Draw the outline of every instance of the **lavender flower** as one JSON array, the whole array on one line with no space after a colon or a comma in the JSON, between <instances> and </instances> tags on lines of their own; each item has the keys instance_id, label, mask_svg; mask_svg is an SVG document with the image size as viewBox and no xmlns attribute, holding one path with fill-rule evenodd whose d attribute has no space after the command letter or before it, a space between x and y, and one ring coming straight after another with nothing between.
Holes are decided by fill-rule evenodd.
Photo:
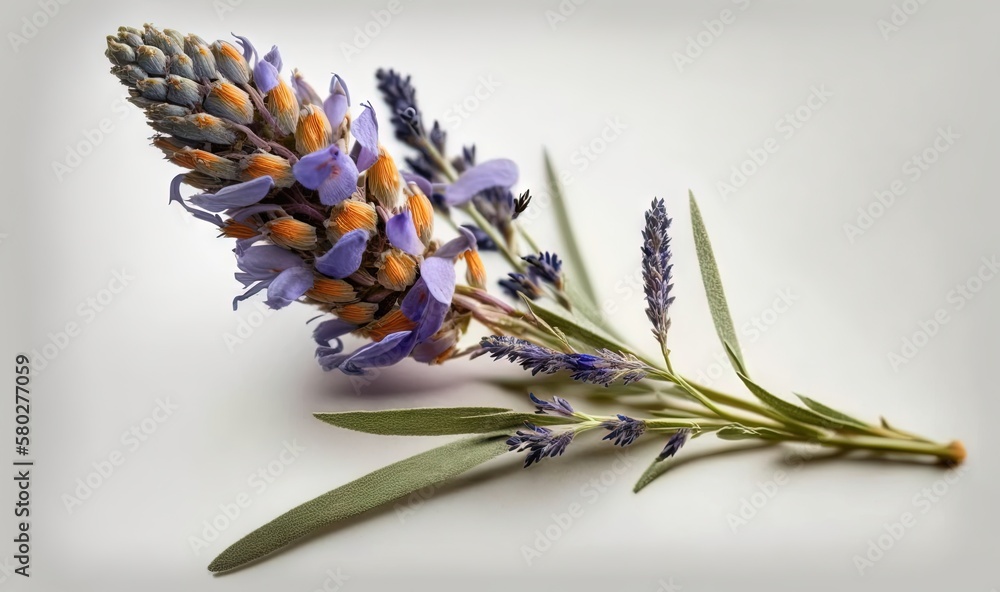
<instances>
[{"instance_id":1,"label":"lavender flower","mask_svg":"<svg viewBox=\"0 0 1000 592\"><path fill-rule=\"evenodd\" d=\"M499 280L498 283L507 295L514 299L519 299L519 293L532 300L540 297L543 293L540 287L527 276L520 273L511 272L506 279Z\"/></svg>"},{"instance_id":2,"label":"lavender flower","mask_svg":"<svg viewBox=\"0 0 1000 592\"><path fill-rule=\"evenodd\" d=\"M521 258L529 264L528 271L529 277L536 283L543 281L555 286L557 289L561 289L563 284L563 279L561 271L562 262L555 253L543 252L536 255L532 254Z\"/></svg>"},{"instance_id":3,"label":"lavender flower","mask_svg":"<svg viewBox=\"0 0 1000 592\"><path fill-rule=\"evenodd\" d=\"M611 431L601 440L614 440L613 444L617 446L626 447L634 443L646 430L646 425L644 421L631 418L625 415L617 414L617 420L609 420L602 423L601 426Z\"/></svg>"},{"instance_id":4,"label":"lavender flower","mask_svg":"<svg viewBox=\"0 0 1000 592\"><path fill-rule=\"evenodd\" d=\"M524 452L529 451L523 466L526 468L546 457L554 457L562 455L576 433L572 429L557 434L551 430L544 427L536 426L529 422L525 422L526 430L519 430L506 441L510 451Z\"/></svg>"},{"instance_id":5,"label":"lavender flower","mask_svg":"<svg viewBox=\"0 0 1000 592\"><path fill-rule=\"evenodd\" d=\"M527 190L523 193L514 201L514 211L512 217L513 219L517 219L519 215L525 211L530 203L532 197L529 190Z\"/></svg>"},{"instance_id":6,"label":"lavender flower","mask_svg":"<svg viewBox=\"0 0 1000 592\"><path fill-rule=\"evenodd\" d=\"M533 393L529 393L529 397L536 407L536 414L545 414L549 412L556 414L570 417L575 416L575 412L570 403L566 400L557 396L553 396L553 401L550 402L537 398Z\"/></svg>"},{"instance_id":7,"label":"lavender flower","mask_svg":"<svg viewBox=\"0 0 1000 592\"><path fill-rule=\"evenodd\" d=\"M691 430L688 428L681 428L672 434L666 445L657 458L658 462L673 456L681 449L688 440L691 434Z\"/></svg>"},{"instance_id":8,"label":"lavender flower","mask_svg":"<svg viewBox=\"0 0 1000 592\"><path fill-rule=\"evenodd\" d=\"M551 374L561 371L568 371L574 380L609 386L620 379L626 385L644 378L648 367L633 356L602 349L597 350L595 354L563 353L510 336L491 336L483 339L480 344L484 351L490 354L493 359L507 358L511 362L519 363L522 367L531 371L533 375L540 373Z\"/></svg>"},{"instance_id":9,"label":"lavender flower","mask_svg":"<svg viewBox=\"0 0 1000 592\"><path fill-rule=\"evenodd\" d=\"M671 322L667 311L674 298L670 295L672 288L670 239L668 232L672 220L667 216L663 199L654 199L650 208L645 215L646 225L642 233L644 241L642 248L642 265L645 293L648 306L646 313L653 326L653 333L661 344L665 344Z\"/></svg>"}]
</instances>

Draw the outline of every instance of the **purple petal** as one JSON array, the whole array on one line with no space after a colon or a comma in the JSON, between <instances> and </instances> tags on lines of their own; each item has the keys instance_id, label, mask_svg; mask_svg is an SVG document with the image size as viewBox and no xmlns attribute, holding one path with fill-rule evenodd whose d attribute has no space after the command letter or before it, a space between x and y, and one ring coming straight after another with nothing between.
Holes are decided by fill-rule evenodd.
<instances>
[{"instance_id":1,"label":"purple petal","mask_svg":"<svg viewBox=\"0 0 1000 592\"><path fill-rule=\"evenodd\" d=\"M343 373L355 375L363 374L365 369L377 367L390 366L400 361L410 353L415 345L413 331L402 331L387 335L381 341L371 343L361 348L341 361L338 367Z\"/></svg>"},{"instance_id":2,"label":"purple petal","mask_svg":"<svg viewBox=\"0 0 1000 592\"><path fill-rule=\"evenodd\" d=\"M411 355L416 361L423 363L429 363L442 354L455 344L455 340L452 334L446 334L442 337L435 340L427 340L415 347Z\"/></svg>"},{"instance_id":3,"label":"purple petal","mask_svg":"<svg viewBox=\"0 0 1000 592\"><path fill-rule=\"evenodd\" d=\"M248 63L251 61L251 57L256 55L257 53L254 45L245 37L233 34L233 35L237 40L242 49L244 58Z\"/></svg>"},{"instance_id":4,"label":"purple petal","mask_svg":"<svg viewBox=\"0 0 1000 592\"><path fill-rule=\"evenodd\" d=\"M425 307L414 331L416 335L416 343L422 343L439 331L448 312L451 305L450 301L445 304L431 298L426 307Z\"/></svg>"},{"instance_id":5,"label":"purple petal","mask_svg":"<svg viewBox=\"0 0 1000 592\"><path fill-rule=\"evenodd\" d=\"M320 193L320 201L326 205L335 205L348 197L356 190L358 173L355 163L334 144L306 155L293 165L293 174L302 185L310 189L318 189Z\"/></svg>"},{"instance_id":6,"label":"purple petal","mask_svg":"<svg viewBox=\"0 0 1000 592\"><path fill-rule=\"evenodd\" d=\"M466 228L459 227L460 236L447 242L438 249L432 257L439 258L453 259L468 250L473 250L477 248L477 240L474 234Z\"/></svg>"},{"instance_id":7,"label":"purple petal","mask_svg":"<svg viewBox=\"0 0 1000 592\"><path fill-rule=\"evenodd\" d=\"M272 309L281 309L302 296L313 286L313 272L305 267L295 267L287 269L279 274L268 285L267 293L268 297L265 303Z\"/></svg>"},{"instance_id":8,"label":"purple petal","mask_svg":"<svg viewBox=\"0 0 1000 592\"><path fill-rule=\"evenodd\" d=\"M235 312L238 308L238 303L251 297L261 291L268 286L269 282L267 281L260 281L255 285L243 294L236 296L233 300L233 309Z\"/></svg>"},{"instance_id":9,"label":"purple petal","mask_svg":"<svg viewBox=\"0 0 1000 592\"><path fill-rule=\"evenodd\" d=\"M351 125L351 133L356 140L351 153L357 165L358 171L365 171L375 163L378 157L378 125L374 110L370 103L362 105L365 109Z\"/></svg>"},{"instance_id":10,"label":"purple petal","mask_svg":"<svg viewBox=\"0 0 1000 592\"><path fill-rule=\"evenodd\" d=\"M314 330L313 335L314 340L321 346L329 346L331 341L336 339L356 329L357 326L337 318L322 321Z\"/></svg>"},{"instance_id":11,"label":"purple petal","mask_svg":"<svg viewBox=\"0 0 1000 592\"><path fill-rule=\"evenodd\" d=\"M400 304L400 309L404 316L415 322L419 321L427 304L430 299L429 291L426 283L421 277L411 288Z\"/></svg>"},{"instance_id":12,"label":"purple petal","mask_svg":"<svg viewBox=\"0 0 1000 592\"><path fill-rule=\"evenodd\" d=\"M264 55L263 60L271 64L275 67L278 72L280 72L283 66L283 62L279 51L277 46L273 45L271 50L266 54Z\"/></svg>"},{"instance_id":13,"label":"purple petal","mask_svg":"<svg viewBox=\"0 0 1000 592\"><path fill-rule=\"evenodd\" d=\"M224 187L215 193L207 193L194 196L189 199L190 202L206 210L217 212L223 211L227 209L245 207L256 203L263 199L274 186L274 180L269 176L262 176L249 181Z\"/></svg>"},{"instance_id":14,"label":"purple petal","mask_svg":"<svg viewBox=\"0 0 1000 592\"><path fill-rule=\"evenodd\" d=\"M423 254L425 247L418 235L412 219L412 214L408 209L394 216L386 222L386 234L390 242L393 246L410 254L415 256Z\"/></svg>"},{"instance_id":15,"label":"purple petal","mask_svg":"<svg viewBox=\"0 0 1000 592\"><path fill-rule=\"evenodd\" d=\"M259 90L263 93L267 93L279 85L279 70L272 64L265 60L258 60L253 69L254 75L254 82Z\"/></svg>"},{"instance_id":16,"label":"purple petal","mask_svg":"<svg viewBox=\"0 0 1000 592\"><path fill-rule=\"evenodd\" d=\"M420 175L413 173L404 171L401 173L406 183L415 183L427 198L433 195L433 192L431 184L427 179Z\"/></svg>"},{"instance_id":17,"label":"purple petal","mask_svg":"<svg viewBox=\"0 0 1000 592\"><path fill-rule=\"evenodd\" d=\"M518 181L518 168L512 160L506 159L496 159L481 163L467 170L453 183L446 188L444 196L446 202L450 205L460 205L465 203L481 191L497 186L507 188L511 187Z\"/></svg>"},{"instance_id":18,"label":"purple petal","mask_svg":"<svg viewBox=\"0 0 1000 592\"><path fill-rule=\"evenodd\" d=\"M331 80L330 89L330 95L323 103L325 113L333 129L337 129L347 113L350 103L349 93L343 81L338 75L334 74Z\"/></svg>"},{"instance_id":19,"label":"purple petal","mask_svg":"<svg viewBox=\"0 0 1000 592\"><path fill-rule=\"evenodd\" d=\"M349 232L341 237L327 253L316 259L315 264L316 269L330 278L341 279L353 274L360 267L363 255L367 246L368 238L367 230L358 229Z\"/></svg>"},{"instance_id":20,"label":"purple petal","mask_svg":"<svg viewBox=\"0 0 1000 592\"><path fill-rule=\"evenodd\" d=\"M230 209L229 214L232 219L238 222L243 222L252 216L256 215L263 212L283 211L283 207L276 204L256 204L244 208Z\"/></svg>"},{"instance_id":21,"label":"purple petal","mask_svg":"<svg viewBox=\"0 0 1000 592\"><path fill-rule=\"evenodd\" d=\"M237 266L243 271L258 277L271 276L278 272L295 267L305 266L303 260L295 253L274 245L260 245L248 248L241 256L237 257Z\"/></svg>"},{"instance_id":22,"label":"purple petal","mask_svg":"<svg viewBox=\"0 0 1000 592\"><path fill-rule=\"evenodd\" d=\"M426 284L430 295L439 302L450 304L455 289L456 275L453 262L449 259L434 257L430 257L422 262L420 268L421 278Z\"/></svg>"},{"instance_id":23,"label":"purple petal","mask_svg":"<svg viewBox=\"0 0 1000 592\"><path fill-rule=\"evenodd\" d=\"M302 157L293 166L293 173L297 181L307 188L315 190L330 176L335 160L335 152L340 152L336 146L331 146L310 153Z\"/></svg>"},{"instance_id":24,"label":"purple petal","mask_svg":"<svg viewBox=\"0 0 1000 592\"><path fill-rule=\"evenodd\" d=\"M352 159L351 159L338 149L336 160L333 165L331 175L319 186L319 196L322 203L328 206L336 205L351 196L357 189L358 171Z\"/></svg>"},{"instance_id":25,"label":"purple petal","mask_svg":"<svg viewBox=\"0 0 1000 592\"><path fill-rule=\"evenodd\" d=\"M180 192L180 186L186 176L186 172L175 176L170 184L169 199L168 203L173 202L177 202L197 219L203 220L214 224L221 228L224 224L220 216L196 209L188 205L183 199Z\"/></svg>"}]
</instances>

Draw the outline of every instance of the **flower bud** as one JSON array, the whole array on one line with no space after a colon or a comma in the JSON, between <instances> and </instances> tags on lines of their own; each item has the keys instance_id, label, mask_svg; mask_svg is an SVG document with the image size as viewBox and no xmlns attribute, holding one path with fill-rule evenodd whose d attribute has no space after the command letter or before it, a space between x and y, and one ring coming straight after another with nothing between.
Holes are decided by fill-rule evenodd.
<instances>
[{"instance_id":1,"label":"flower bud","mask_svg":"<svg viewBox=\"0 0 1000 592\"><path fill-rule=\"evenodd\" d=\"M107 38L107 49L105 54L114 65L125 65L134 62L136 57L134 49L129 45L118 40L116 37L109 35Z\"/></svg>"},{"instance_id":2,"label":"flower bud","mask_svg":"<svg viewBox=\"0 0 1000 592\"><path fill-rule=\"evenodd\" d=\"M310 250L316 247L316 227L291 217L287 216L268 221L264 226L269 233L269 237L273 243L284 248L300 250Z\"/></svg>"},{"instance_id":3,"label":"flower bud","mask_svg":"<svg viewBox=\"0 0 1000 592\"><path fill-rule=\"evenodd\" d=\"M207 43L199 37L195 35L188 35L185 39L184 43L185 53L192 61L194 71L196 79L204 79L211 80L217 78L216 63L214 55L211 49Z\"/></svg>"},{"instance_id":4,"label":"flower bud","mask_svg":"<svg viewBox=\"0 0 1000 592\"><path fill-rule=\"evenodd\" d=\"M175 40L172 36L168 35L149 24L144 24L143 41L146 45L153 46L161 50L165 55L172 56L183 52L182 45Z\"/></svg>"},{"instance_id":5,"label":"flower bud","mask_svg":"<svg viewBox=\"0 0 1000 592\"><path fill-rule=\"evenodd\" d=\"M144 108L148 119L155 121L166 117L175 116L185 116L191 114L191 110L187 108L178 105L174 105L167 103L154 103Z\"/></svg>"},{"instance_id":6,"label":"flower bud","mask_svg":"<svg viewBox=\"0 0 1000 592\"><path fill-rule=\"evenodd\" d=\"M175 104L189 107L193 107L200 102L201 97L199 84L190 79L175 75L170 75L165 78L167 85L167 100Z\"/></svg>"},{"instance_id":7,"label":"flower bud","mask_svg":"<svg viewBox=\"0 0 1000 592\"><path fill-rule=\"evenodd\" d=\"M300 112L295 134L295 145L298 152L303 155L308 154L327 147L332 143L332 129L323 109L310 104L303 107Z\"/></svg>"},{"instance_id":8,"label":"flower bud","mask_svg":"<svg viewBox=\"0 0 1000 592\"><path fill-rule=\"evenodd\" d=\"M166 73L166 56L160 49L154 46L147 45L143 45L136 49L136 63L146 72L151 75L158 76L164 76Z\"/></svg>"},{"instance_id":9,"label":"flower bud","mask_svg":"<svg viewBox=\"0 0 1000 592\"><path fill-rule=\"evenodd\" d=\"M409 254L394 248L382 253L377 264L378 270L377 277L379 284L388 289L396 291L402 291L415 282L416 276L416 262Z\"/></svg>"},{"instance_id":10,"label":"flower bud","mask_svg":"<svg viewBox=\"0 0 1000 592\"><path fill-rule=\"evenodd\" d=\"M484 264L477 250L470 249L463 253L467 268L466 276L466 280L469 285L473 287L482 289L486 287L486 273Z\"/></svg>"},{"instance_id":11,"label":"flower bud","mask_svg":"<svg viewBox=\"0 0 1000 592\"><path fill-rule=\"evenodd\" d=\"M362 335L376 341L380 341L390 334L402 331L412 330L417 325L405 316L399 308L395 308L389 312L362 329Z\"/></svg>"},{"instance_id":12,"label":"flower bud","mask_svg":"<svg viewBox=\"0 0 1000 592\"><path fill-rule=\"evenodd\" d=\"M332 241L335 241L352 230L365 229L370 235L375 233L377 222L377 213L375 207L369 203L353 199L347 199L333 207L327 225L329 235Z\"/></svg>"},{"instance_id":13,"label":"flower bud","mask_svg":"<svg viewBox=\"0 0 1000 592\"><path fill-rule=\"evenodd\" d=\"M223 236L240 240L252 238L259 234L258 230L244 223L238 222L232 219L225 220L225 225L221 228L221 232L219 236Z\"/></svg>"},{"instance_id":14,"label":"flower bud","mask_svg":"<svg viewBox=\"0 0 1000 592\"><path fill-rule=\"evenodd\" d=\"M306 295L314 300L329 304L351 303L357 299L357 295L351 284L343 280L318 277L314 281L313 288L306 292Z\"/></svg>"},{"instance_id":15,"label":"flower bud","mask_svg":"<svg viewBox=\"0 0 1000 592\"><path fill-rule=\"evenodd\" d=\"M221 81L211 83L209 92L204 101L205 112L228 119L240 124L247 124L252 123L254 116L254 108L248 93L229 82Z\"/></svg>"},{"instance_id":16,"label":"flower bud","mask_svg":"<svg viewBox=\"0 0 1000 592\"><path fill-rule=\"evenodd\" d=\"M357 325L364 325L371 322L378 307L377 304L365 302L358 302L335 308L333 312L340 318L345 321Z\"/></svg>"},{"instance_id":17,"label":"flower bud","mask_svg":"<svg viewBox=\"0 0 1000 592\"><path fill-rule=\"evenodd\" d=\"M135 64L129 64L122 66L114 66L111 71L116 76L125 84L134 86L139 81L148 78L148 76L144 70Z\"/></svg>"},{"instance_id":18,"label":"flower bud","mask_svg":"<svg viewBox=\"0 0 1000 592\"><path fill-rule=\"evenodd\" d=\"M393 159L384 147L380 146L378 159L368 170L366 174L368 182L368 187L371 194L380 205L390 211L395 209L401 187L401 177Z\"/></svg>"},{"instance_id":19,"label":"flower bud","mask_svg":"<svg viewBox=\"0 0 1000 592\"><path fill-rule=\"evenodd\" d=\"M168 86L166 82L163 78L151 77L140 80L135 83L136 88L140 93L142 97L155 101L165 101L167 97Z\"/></svg>"},{"instance_id":20,"label":"flower bud","mask_svg":"<svg viewBox=\"0 0 1000 592\"><path fill-rule=\"evenodd\" d=\"M297 99L290 85L283 80L279 80L278 85L267 94L266 105L278 124L278 130L280 134L285 135L291 134L296 130L299 108Z\"/></svg>"},{"instance_id":21,"label":"flower bud","mask_svg":"<svg viewBox=\"0 0 1000 592\"><path fill-rule=\"evenodd\" d=\"M241 180L245 181L264 176L270 176L274 181L276 187L290 187L296 183L289 160L271 153L258 152L245 157L242 162Z\"/></svg>"},{"instance_id":22,"label":"flower bud","mask_svg":"<svg viewBox=\"0 0 1000 592\"><path fill-rule=\"evenodd\" d=\"M171 59L169 70L171 74L194 80L198 80L200 78L195 75L192 59L186 54L178 54Z\"/></svg>"},{"instance_id":23,"label":"flower bud","mask_svg":"<svg viewBox=\"0 0 1000 592\"><path fill-rule=\"evenodd\" d=\"M421 241L426 245L431 241L433 230L433 222L434 216L433 207L429 199L414 185L410 187L413 191L407 200L407 205L411 213L413 222Z\"/></svg>"},{"instance_id":24,"label":"flower bud","mask_svg":"<svg viewBox=\"0 0 1000 592\"><path fill-rule=\"evenodd\" d=\"M154 141L154 145L163 150L171 161L178 165L226 180L239 180L239 168L236 162L209 152L184 146L175 149L175 145L168 140L159 138Z\"/></svg>"},{"instance_id":25,"label":"flower bud","mask_svg":"<svg viewBox=\"0 0 1000 592\"><path fill-rule=\"evenodd\" d=\"M250 69L243 55L236 47L229 43L224 41L217 41L211 45L216 63L216 67L219 73L226 78L236 84L247 84L250 79Z\"/></svg>"},{"instance_id":26,"label":"flower bud","mask_svg":"<svg viewBox=\"0 0 1000 592\"><path fill-rule=\"evenodd\" d=\"M144 44L142 36L142 31L132 27L121 26L118 30L118 40L126 44L135 49Z\"/></svg>"},{"instance_id":27,"label":"flower bud","mask_svg":"<svg viewBox=\"0 0 1000 592\"><path fill-rule=\"evenodd\" d=\"M207 113L198 113L180 117L172 116L156 121L151 121L150 125L158 131L175 135L188 140L227 145L235 143L238 135L225 124L223 120Z\"/></svg>"}]
</instances>

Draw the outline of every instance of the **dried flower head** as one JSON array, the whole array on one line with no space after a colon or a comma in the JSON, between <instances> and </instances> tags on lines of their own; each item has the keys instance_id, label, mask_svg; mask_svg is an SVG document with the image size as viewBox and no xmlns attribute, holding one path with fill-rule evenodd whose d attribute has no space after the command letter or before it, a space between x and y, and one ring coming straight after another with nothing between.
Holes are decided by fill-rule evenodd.
<instances>
[{"instance_id":1,"label":"dried flower head","mask_svg":"<svg viewBox=\"0 0 1000 592\"><path fill-rule=\"evenodd\" d=\"M172 181L169 197L199 219L215 225L221 237L236 239L237 277L247 290L235 298L233 306L259 292L267 292L267 305L279 309L295 301L309 302L335 317L318 324L314 332L321 367L355 374L376 366L387 366L409 355L429 361L441 359L454 345L468 312L452 308L456 259L464 257L478 282L482 265L476 266L476 237L467 231L444 245L431 240L433 212L427 194L432 186L420 177L410 188L389 152L379 144L378 122L369 103L353 118L346 83L336 74L331 79L329 96L323 100L296 70L288 80L282 76L283 60L276 46L263 54L244 36L210 43L199 37L147 25L141 30L124 26L106 40L113 73L129 90L129 100L144 111L156 134L152 141L171 161L188 170ZM380 77L380 88L394 97L403 112L392 115L397 134L404 129L424 131L415 108L415 94L407 82L393 73ZM354 352L344 353L340 338L349 332L375 339ZM185 198L180 189L186 184L200 192ZM434 137L443 150L443 134L438 127Z\"/></svg>"}]
</instances>

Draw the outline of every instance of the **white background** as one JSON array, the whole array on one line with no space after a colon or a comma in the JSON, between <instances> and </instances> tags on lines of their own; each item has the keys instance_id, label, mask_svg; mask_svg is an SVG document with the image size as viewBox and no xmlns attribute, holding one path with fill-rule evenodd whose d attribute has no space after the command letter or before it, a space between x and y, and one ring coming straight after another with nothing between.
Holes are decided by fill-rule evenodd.
<instances>
[{"instance_id":1,"label":"white background","mask_svg":"<svg viewBox=\"0 0 1000 592\"><path fill-rule=\"evenodd\" d=\"M3 4L4 206L0 229L4 358L46 347L72 321L82 329L33 379L32 579L5 576L0 590L316 590L339 570L344 590L509 589L516 585L609 590L995 590L998 586L996 386L1000 279L985 283L972 301L948 295L979 272L982 258L1000 255L996 179L998 15L991 2L926 2L895 31L879 27L908 2L606 2L402 3L386 26L367 25L387 3L273 2L69 2L22 44L10 41L41 8L31 0ZM970 452L966 471L933 504L921 493L947 474L928 466L840 460L789 468L783 449L722 457L687 464L635 496L630 489L661 441L630 451L630 468L597 497L586 484L612 468L614 459L576 443L564 457L524 472L511 454L401 513L390 506L241 572L214 578L204 568L227 545L286 509L387 463L437 445L430 439L383 438L337 430L310 418L313 411L409 406L501 404L527 409L526 402L472 380L475 376L521 376L501 362L459 362L443 369L401 364L358 392L343 376L323 373L315 364L304 305L261 318L253 302L234 313L229 302L239 289L228 245L167 203L167 184L177 170L145 143L151 133L107 69L104 35L145 21L214 39L246 34L260 47L279 44L285 60L323 88L331 70L347 79L355 104L368 99L382 112L373 70L388 65L413 74L424 115L445 120L452 150L476 142L481 159L509 156L522 166L522 188L542 189L541 147L548 146L559 170L572 176L567 190L586 258L617 326L650 348L638 280L641 216L653 196L664 197L675 222L674 364L693 375L712 372L718 353L689 232L688 187L700 197L738 328L758 317L769 321L766 332L741 331L746 357L758 380L789 396L793 388L869 419L884 414L899 425L944 440L961 437ZM874 565L860 573L854 561L906 511L917 521ZM893 366L888 356L941 308L949 318L909 362ZM575 502L584 513L530 566L522 551ZM126 459L83 503L68 510L64 498L115 450ZM734 193L725 196L718 185L771 137L779 149ZM190 542L244 491L253 502L197 555ZM734 531L728 519L781 469L789 478L751 519ZM167 399L178 408L134 451L121 438ZM932 146L939 129L952 129L959 137L916 179L906 163ZM247 479L294 441L305 449L266 487ZM815 87L833 93L792 135L776 123L804 105ZM53 171L104 119L108 130L69 173ZM0 486L0 541L13 537L14 483ZM122 269L133 279L100 312L89 305ZM609 118L625 126L591 161L580 151L603 134ZM844 224L857 224L861 207L880 214L862 235L849 238ZM879 211L874 196L900 179L907 191ZM12 443L13 400L3 403L0 442ZM551 216L539 199L533 233L549 237ZM244 342L228 346L224 337L250 321L258 325ZM343 51L366 25L378 32L356 53ZM780 291L795 295L786 312L770 310ZM716 37L708 31L724 9L733 13ZM14 555L10 542L0 544L0 561ZM474 108L463 118L451 106L465 102ZM484 79L495 87L472 99ZM503 273L500 260L490 262L494 279ZM729 375L714 385L737 389Z\"/></svg>"}]
</instances>

